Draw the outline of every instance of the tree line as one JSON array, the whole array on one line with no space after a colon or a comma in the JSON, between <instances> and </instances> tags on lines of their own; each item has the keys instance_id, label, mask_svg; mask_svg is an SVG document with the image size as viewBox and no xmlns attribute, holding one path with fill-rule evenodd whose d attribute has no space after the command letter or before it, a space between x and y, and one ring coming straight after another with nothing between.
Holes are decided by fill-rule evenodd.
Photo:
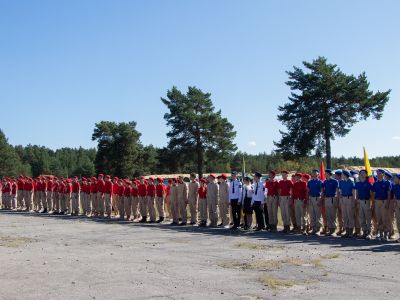
<instances>
[{"instance_id":1,"label":"tree line","mask_svg":"<svg viewBox=\"0 0 400 300\"><path fill-rule=\"evenodd\" d=\"M356 76L343 73L335 64L328 63L326 58L319 57L311 62L303 62L303 68L298 67L286 72L289 78L286 83L291 91L288 102L278 108L280 114L276 117L288 130L281 132L281 140L273 142L276 148L271 154L262 153L255 155L238 152L234 140L237 134L233 126L212 103L211 94L191 85L185 93L174 87L167 91L166 97L161 97L161 102L169 111L163 116L169 129L167 136L169 140L167 147L159 148L149 145L143 145L140 140L141 134L136 128L136 122L120 122L102 121L95 124L92 139L98 143L97 149L67 148L52 150L42 146L31 145L25 146L10 146L3 132L0 132L0 176L8 175L25 174L35 176L42 174L56 174L60 176L90 176L96 173L105 173L120 177L129 177L149 174L186 173L197 171L200 177L205 172L228 172L232 170L242 171L244 164L249 172L256 171L263 172L286 169L306 172L319 165L320 160L325 159L327 168L336 168L348 165L362 165L363 161L359 158L332 157L330 142L336 137L342 137L349 133L353 124L371 117L379 120L389 99L390 90L375 93L371 91L365 73ZM400 163L398 156L373 158L370 164L382 167L398 167Z\"/></svg>"}]
</instances>

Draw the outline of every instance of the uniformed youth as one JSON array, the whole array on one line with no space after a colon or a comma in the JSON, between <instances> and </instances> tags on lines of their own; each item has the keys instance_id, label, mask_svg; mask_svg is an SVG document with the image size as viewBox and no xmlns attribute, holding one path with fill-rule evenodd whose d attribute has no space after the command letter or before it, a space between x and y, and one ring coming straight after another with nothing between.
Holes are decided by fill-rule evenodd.
<instances>
[{"instance_id":1,"label":"uniformed youth","mask_svg":"<svg viewBox=\"0 0 400 300\"><path fill-rule=\"evenodd\" d=\"M327 236L330 236L334 234L336 229L336 213L338 205L337 192L338 194L338 180L331 178L333 172L329 169L325 170L325 175L326 179L323 183L323 192L326 214L328 229Z\"/></svg>"},{"instance_id":2,"label":"uniformed youth","mask_svg":"<svg viewBox=\"0 0 400 300\"><path fill-rule=\"evenodd\" d=\"M311 180L309 180L307 184L309 199L309 212L311 231L311 235L319 235L322 224L321 223L321 215L322 199L321 197L323 189L323 184L319 177L319 170L313 169L311 176Z\"/></svg>"},{"instance_id":3,"label":"uniformed youth","mask_svg":"<svg viewBox=\"0 0 400 300\"><path fill-rule=\"evenodd\" d=\"M354 225L354 212L355 208L354 191L354 182L350 178L350 172L346 170L342 170L342 179L339 183L339 202L341 209L343 220L345 232L342 237L353 237Z\"/></svg>"},{"instance_id":4,"label":"uniformed youth","mask_svg":"<svg viewBox=\"0 0 400 300\"><path fill-rule=\"evenodd\" d=\"M265 196L268 192L265 187L261 180L262 175L258 172L257 171L254 175L254 181L252 187L253 192L252 195L252 200L251 204L253 209L256 216L256 220L257 224L255 231L259 231L265 228L263 212L263 208L265 203Z\"/></svg>"},{"instance_id":5,"label":"uniformed youth","mask_svg":"<svg viewBox=\"0 0 400 300\"><path fill-rule=\"evenodd\" d=\"M355 205L359 207L359 213L360 225L363 231L362 238L365 239L371 239L371 215L372 199L371 201L372 186L367 177L367 173L364 169L359 172L359 181L356 182L354 187L355 193L355 197L357 205Z\"/></svg>"},{"instance_id":6,"label":"uniformed youth","mask_svg":"<svg viewBox=\"0 0 400 300\"><path fill-rule=\"evenodd\" d=\"M233 222L231 229L236 229L238 228L240 224L241 212L241 204L242 186L241 182L237 179L237 175L236 171L235 171L231 173L231 179L229 183L229 201L231 209L232 219L232 224Z\"/></svg>"}]
</instances>

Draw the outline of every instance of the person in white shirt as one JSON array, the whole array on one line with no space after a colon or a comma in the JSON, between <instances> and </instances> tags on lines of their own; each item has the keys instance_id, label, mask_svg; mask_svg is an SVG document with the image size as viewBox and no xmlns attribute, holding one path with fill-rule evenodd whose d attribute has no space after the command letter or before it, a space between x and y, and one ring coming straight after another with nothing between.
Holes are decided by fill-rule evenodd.
<instances>
[{"instance_id":1,"label":"person in white shirt","mask_svg":"<svg viewBox=\"0 0 400 300\"><path fill-rule=\"evenodd\" d=\"M231 229L236 229L238 228L240 224L241 210L241 203L240 198L242 194L242 185L237 178L237 174L235 171L231 173L231 180L229 184L229 201L231 209L233 226L232 225Z\"/></svg>"},{"instance_id":2,"label":"person in white shirt","mask_svg":"<svg viewBox=\"0 0 400 300\"><path fill-rule=\"evenodd\" d=\"M265 202L265 196L264 194L265 190L264 185L260 180L262 176L258 171L254 175L254 182L252 186L253 187L252 202L252 206L256 216L257 227L256 227L255 231L259 231L265 228L263 212L263 206Z\"/></svg>"},{"instance_id":3,"label":"person in white shirt","mask_svg":"<svg viewBox=\"0 0 400 300\"><path fill-rule=\"evenodd\" d=\"M253 190L250 178L247 175L244 179L244 184L241 193L240 202L240 206L241 204L243 208L244 218L244 225L243 229L246 230L251 228L252 224L253 213L252 202L252 198Z\"/></svg>"}]
</instances>

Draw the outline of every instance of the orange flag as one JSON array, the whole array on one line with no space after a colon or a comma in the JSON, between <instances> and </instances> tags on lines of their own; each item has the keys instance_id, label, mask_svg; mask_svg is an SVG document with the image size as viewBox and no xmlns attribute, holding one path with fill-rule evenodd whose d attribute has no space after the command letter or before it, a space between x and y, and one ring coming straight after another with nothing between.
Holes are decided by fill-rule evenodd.
<instances>
[{"instance_id":1,"label":"orange flag","mask_svg":"<svg viewBox=\"0 0 400 300\"><path fill-rule=\"evenodd\" d=\"M323 160L321 160L320 163L320 180L324 181L325 179L325 172Z\"/></svg>"},{"instance_id":2,"label":"orange flag","mask_svg":"<svg viewBox=\"0 0 400 300\"><path fill-rule=\"evenodd\" d=\"M372 184L374 183L374 179L372 175L372 171L368 157L367 153L366 152L365 147L363 147L364 157L364 163L365 169L367 173L368 179L368 181Z\"/></svg>"}]
</instances>

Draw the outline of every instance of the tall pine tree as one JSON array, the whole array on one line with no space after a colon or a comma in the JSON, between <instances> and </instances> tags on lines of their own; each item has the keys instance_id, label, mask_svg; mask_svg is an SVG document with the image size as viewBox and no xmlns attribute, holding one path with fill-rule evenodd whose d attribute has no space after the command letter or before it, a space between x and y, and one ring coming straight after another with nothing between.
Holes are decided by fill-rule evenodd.
<instances>
[{"instance_id":1,"label":"tall pine tree","mask_svg":"<svg viewBox=\"0 0 400 300\"><path fill-rule=\"evenodd\" d=\"M280 131L282 136L280 141L275 143L277 150L286 159L290 159L307 156L314 150L318 156L325 151L327 168L331 168L331 141L337 136L342 137L349 133L351 127L360 120L365 120L372 115L376 119L380 119L383 113L384 108L389 99L389 91L372 93L369 89L369 83L364 72L357 76L344 74L336 65L327 63L327 58L319 57L312 62L302 62L306 70L294 66L294 71L288 71L289 79L286 83L292 91L289 102L279 108L280 114L278 118L287 128L287 132Z\"/></svg>"},{"instance_id":2,"label":"tall pine tree","mask_svg":"<svg viewBox=\"0 0 400 300\"><path fill-rule=\"evenodd\" d=\"M163 116L171 130L166 134L169 139L168 147L177 153L189 157L194 154L196 162L198 175L202 177L204 170L204 165L207 158L207 154L214 159L217 157L222 160L233 153L237 148L233 140L237 134L233 129L233 125L225 118L221 117L221 111L215 111L211 98L211 93L206 93L195 87L189 87L186 95L174 87L167 92L167 98L161 98L162 102L167 106L169 112Z\"/></svg>"}]
</instances>

